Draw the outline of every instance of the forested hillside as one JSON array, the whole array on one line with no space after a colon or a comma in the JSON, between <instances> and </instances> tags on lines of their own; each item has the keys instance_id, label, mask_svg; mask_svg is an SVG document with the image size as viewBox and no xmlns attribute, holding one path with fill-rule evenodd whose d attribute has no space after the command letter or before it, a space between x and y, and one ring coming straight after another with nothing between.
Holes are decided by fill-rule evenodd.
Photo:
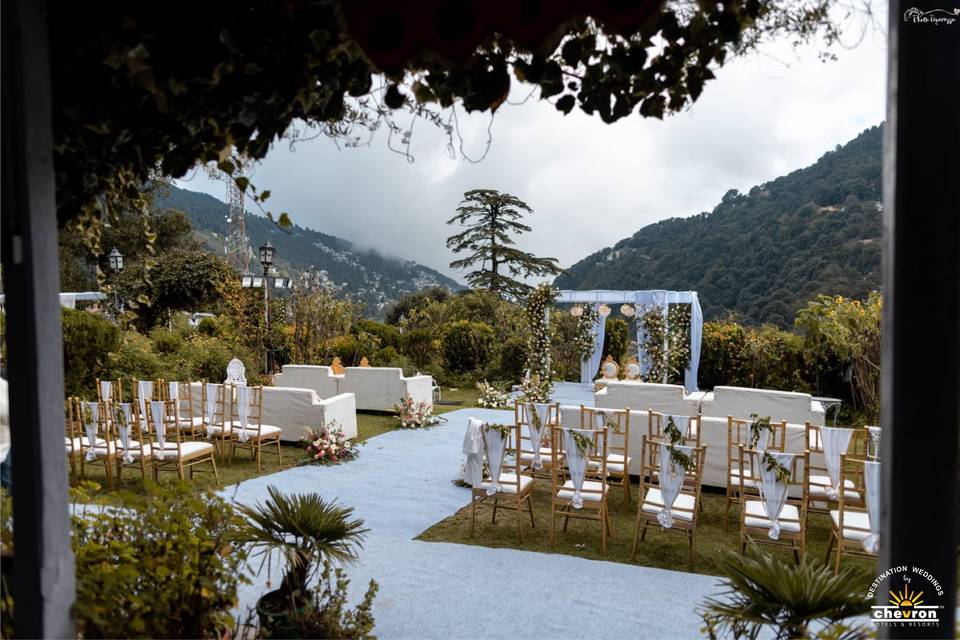
<instances>
[{"instance_id":1,"label":"forested hillside","mask_svg":"<svg viewBox=\"0 0 960 640\"><path fill-rule=\"evenodd\" d=\"M791 325L797 310L819 293L860 297L880 287L881 233L881 174L882 126L867 129L852 141L823 155L815 164L751 189L747 195L731 189L712 211L686 218L672 218L642 228L633 235L578 262L555 281L560 288L662 289L698 291L705 316L709 319L733 312L746 322Z\"/></svg>"},{"instance_id":2,"label":"forested hillside","mask_svg":"<svg viewBox=\"0 0 960 640\"><path fill-rule=\"evenodd\" d=\"M434 286L440 286L455 290L461 288L458 283L434 270L411 261L385 256L374 251L358 247L346 240L296 225L282 230L267 218L247 212L246 229L250 244L254 251L269 238L276 250L279 268L284 275L295 277L308 270L317 275L321 273L331 288L365 304L370 313L379 314L385 305L408 293ZM225 203L209 195L190 191L171 186L168 191L160 194L156 201L156 207L180 209L184 211L210 251L223 255L224 237L228 207ZM255 271L261 269L254 258L251 262Z\"/></svg>"}]
</instances>

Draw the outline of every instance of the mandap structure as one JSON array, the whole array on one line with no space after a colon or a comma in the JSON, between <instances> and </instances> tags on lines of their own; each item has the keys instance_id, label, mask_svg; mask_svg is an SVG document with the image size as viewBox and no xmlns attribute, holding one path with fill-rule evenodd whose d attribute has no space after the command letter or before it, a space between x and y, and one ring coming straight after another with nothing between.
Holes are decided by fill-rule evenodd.
<instances>
[{"instance_id":1,"label":"mandap structure","mask_svg":"<svg viewBox=\"0 0 960 640\"><path fill-rule=\"evenodd\" d=\"M660 309L667 326L669 306L673 304L686 304L690 306L690 358L684 373L684 386L688 392L698 390L697 379L703 328L703 317L697 293L692 291L640 290L636 291L596 290L581 291L561 290L555 299L555 303L566 303L596 305L626 305L634 310L632 316L638 318L650 309ZM597 314L594 326L594 348L589 359L583 361L581 367L581 383L591 383L599 368L603 355L602 348L604 343L606 314ZM641 322L637 322L636 335L638 361L644 376L649 373L651 365L646 346L647 342Z\"/></svg>"}]
</instances>

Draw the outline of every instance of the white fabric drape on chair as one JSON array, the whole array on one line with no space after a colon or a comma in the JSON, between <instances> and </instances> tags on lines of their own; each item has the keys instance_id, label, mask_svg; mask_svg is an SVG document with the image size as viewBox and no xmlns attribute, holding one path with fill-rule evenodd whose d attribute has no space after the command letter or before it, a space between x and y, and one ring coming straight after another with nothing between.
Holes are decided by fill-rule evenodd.
<instances>
[{"instance_id":1,"label":"white fabric drape on chair","mask_svg":"<svg viewBox=\"0 0 960 640\"><path fill-rule=\"evenodd\" d=\"M831 486L825 488L826 497L834 501L839 498L841 462L840 456L846 454L853 433L852 429L822 426L820 430L824 458Z\"/></svg>"},{"instance_id":2,"label":"white fabric drape on chair","mask_svg":"<svg viewBox=\"0 0 960 640\"><path fill-rule=\"evenodd\" d=\"M681 415L665 414L662 419L664 421L661 426L661 430L665 429L671 418L672 418L674 423L684 437L693 437L690 431L690 416Z\"/></svg>"},{"instance_id":3,"label":"white fabric drape on chair","mask_svg":"<svg viewBox=\"0 0 960 640\"><path fill-rule=\"evenodd\" d=\"M673 520L672 507L678 496L683 484L685 473L683 466L672 459L668 443L660 443L660 467L659 482L663 506L657 516L658 522L665 528L672 528ZM690 458L693 447L676 445L673 449Z\"/></svg>"},{"instance_id":4,"label":"white fabric drape on chair","mask_svg":"<svg viewBox=\"0 0 960 640\"><path fill-rule=\"evenodd\" d=\"M241 442L246 442L249 438L247 431L250 411L251 392L251 388L246 386L235 386L237 408L241 430L238 439Z\"/></svg>"},{"instance_id":5,"label":"white fabric drape on chair","mask_svg":"<svg viewBox=\"0 0 960 640\"><path fill-rule=\"evenodd\" d=\"M110 380L103 380L99 382L100 386L100 395L103 400L107 400L111 399L112 384Z\"/></svg>"},{"instance_id":6,"label":"white fabric drape on chair","mask_svg":"<svg viewBox=\"0 0 960 640\"><path fill-rule=\"evenodd\" d=\"M540 450L543 440L543 434L547 426L551 404L526 402L522 404L524 415L524 420L528 426L528 434L530 438L530 445L533 453L532 470L539 470L543 468L542 460Z\"/></svg>"},{"instance_id":7,"label":"white fabric drape on chair","mask_svg":"<svg viewBox=\"0 0 960 640\"><path fill-rule=\"evenodd\" d=\"M169 381L168 384L168 391L170 400L179 401L179 382L175 381Z\"/></svg>"},{"instance_id":8,"label":"white fabric drape on chair","mask_svg":"<svg viewBox=\"0 0 960 640\"><path fill-rule=\"evenodd\" d=\"M880 495L881 487L880 462L866 461L864 469L866 492L866 501L871 533L863 539L863 548L869 553L877 554L879 547L880 515Z\"/></svg>"},{"instance_id":9,"label":"white fabric drape on chair","mask_svg":"<svg viewBox=\"0 0 960 640\"><path fill-rule=\"evenodd\" d=\"M123 453L122 459L123 463L129 464L135 460L130 452L130 434L129 430L132 422L132 403L121 402L113 405L117 414L113 421L117 428ZM122 420L118 418L122 415Z\"/></svg>"},{"instance_id":10,"label":"white fabric drape on chair","mask_svg":"<svg viewBox=\"0 0 960 640\"><path fill-rule=\"evenodd\" d=\"M146 432L150 430L150 426L147 417L147 403L153 398L154 381L146 380L140 380L138 383L138 398L141 420L141 431Z\"/></svg>"},{"instance_id":11,"label":"white fabric drape on chair","mask_svg":"<svg viewBox=\"0 0 960 640\"><path fill-rule=\"evenodd\" d=\"M778 540L781 530L779 519L788 495L789 484L777 481L776 467L768 470L762 459L763 453L758 453L754 462L760 466L761 488L761 496L767 516L771 523L768 533L768 537L773 540ZM793 470L793 461L795 454L775 452L767 452L782 466L789 470Z\"/></svg>"},{"instance_id":12,"label":"white fabric drape on chair","mask_svg":"<svg viewBox=\"0 0 960 640\"><path fill-rule=\"evenodd\" d=\"M150 400L151 414L156 435L158 447L154 447L153 455L159 460L163 460L165 455L165 440L164 405L164 401Z\"/></svg>"},{"instance_id":13,"label":"white fabric drape on chair","mask_svg":"<svg viewBox=\"0 0 960 640\"><path fill-rule=\"evenodd\" d=\"M219 384L207 382L205 386L206 390L206 423L207 421L206 433L208 437L212 436L214 431L213 426L216 413L216 409L218 390Z\"/></svg>"},{"instance_id":14,"label":"white fabric drape on chair","mask_svg":"<svg viewBox=\"0 0 960 640\"><path fill-rule=\"evenodd\" d=\"M493 495L499 491L499 478L501 474L506 445L506 438L500 431L490 428L490 425L485 424L482 429L484 440L488 466L491 476L491 480L489 485L486 490L486 495Z\"/></svg>"},{"instance_id":15,"label":"white fabric drape on chair","mask_svg":"<svg viewBox=\"0 0 960 640\"><path fill-rule=\"evenodd\" d=\"M589 451L582 452L577 448L573 433L579 433L588 438L592 445L594 432L590 430L563 428L563 440L566 463L569 471L574 490L574 494L571 503L574 509L581 509L583 504L581 492L584 483L586 471L589 459Z\"/></svg>"},{"instance_id":16,"label":"white fabric drape on chair","mask_svg":"<svg viewBox=\"0 0 960 640\"><path fill-rule=\"evenodd\" d=\"M880 449L880 443L881 431L880 427L869 426L867 427L870 438L870 442L868 445L868 452L869 450L868 457L875 459L879 459Z\"/></svg>"},{"instance_id":17,"label":"white fabric drape on chair","mask_svg":"<svg viewBox=\"0 0 960 640\"><path fill-rule=\"evenodd\" d=\"M606 318L600 317L598 313L592 329L593 337L593 351L590 357L581 361L581 383L590 384L596 376L603 358L603 348L605 336L605 324Z\"/></svg>"},{"instance_id":18,"label":"white fabric drape on chair","mask_svg":"<svg viewBox=\"0 0 960 640\"><path fill-rule=\"evenodd\" d=\"M475 489L482 484L483 476L482 470L483 466L484 444L482 429L484 423L480 419L470 418L463 442L463 452L465 459L463 466L463 480Z\"/></svg>"},{"instance_id":19,"label":"white fabric drape on chair","mask_svg":"<svg viewBox=\"0 0 960 640\"><path fill-rule=\"evenodd\" d=\"M82 412L82 418L89 448L85 456L87 461L92 461L96 459L96 453L94 449L96 444L97 430L99 422L99 403L95 402L87 402L83 403L88 410Z\"/></svg>"}]
</instances>

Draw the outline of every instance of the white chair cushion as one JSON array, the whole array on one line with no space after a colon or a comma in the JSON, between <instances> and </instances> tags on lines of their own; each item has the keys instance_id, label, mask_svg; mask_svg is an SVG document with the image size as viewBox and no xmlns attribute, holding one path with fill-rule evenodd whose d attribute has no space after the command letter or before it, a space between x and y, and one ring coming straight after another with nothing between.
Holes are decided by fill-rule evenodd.
<instances>
[{"instance_id":1,"label":"white chair cushion","mask_svg":"<svg viewBox=\"0 0 960 640\"><path fill-rule=\"evenodd\" d=\"M745 504L745 525L749 528L755 528L770 529L771 523L767 516L763 502L755 500L748 500ZM779 519L780 526L782 531L796 533L800 532L799 517L799 512L797 506L790 504L785 504Z\"/></svg>"},{"instance_id":2,"label":"white chair cushion","mask_svg":"<svg viewBox=\"0 0 960 640\"><path fill-rule=\"evenodd\" d=\"M847 540L855 541L859 542L865 539L870 533L870 526L869 517L866 512L858 511L844 511L844 523L843 538ZM840 526L840 515L839 510L831 510L830 515L833 522L834 529L838 530ZM847 528L849 527L856 527L855 529Z\"/></svg>"},{"instance_id":3,"label":"white chair cushion","mask_svg":"<svg viewBox=\"0 0 960 640\"><path fill-rule=\"evenodd\" d=\"M680 493L674 502L672 512L675 519L687 521L692 521L695 508L695 501L694 496L684 493ZM663 507L663 502L662 495L659 489L651 488L647 492L642 505L642 510L647 513L658 514ZM678 509L684 509L682 512Z\"/></svg>"},{"instance_id":4,"label":"white chair cushion","mask_svg":"<svg viewBox=\"0 0 960 640\"><path fill-rule=\"evenodd\" d=\"M621 475L624 473L624 455L612 453L607 455L607 471L612 474ZM600 462L596 460L588 460L588 468L600 468ZM628 466L632 458L627 457L626 459Z\"/></svg>"},{"instance_id":5,"label":"white chair cushion","mask_svg":"<svg viewBox=\"0 0 960 640\"><path fill-rule=\"evenodd\" d=\"M811 497L820 498L826 498L826 488L832 484L828 476L818 475L811 475L809 478L808 492ZM856 485L850 479L844 479L844 496L848 499L859 500L860 496L859 492L851 491Z\"/></svg>"},{"instance_id":6,"label":"white chair cushion","mask_svg":"<svg viewBox=\"0 0 960 640\"><path fill-rule=\"evenodd\" d=\"M282 431L280 427L269 425L261 425L260 430L260 437L263 438L274 436ZM257 434L257 429L248 425L246 432L248 438L254 438ZM219 434L223 432L223 427L218 425L208 427L212 433ZM239 437L241 431L239 422L234 422L233 435Z\"/></svg>"},{"instance_id":7,"label":"white chair cushion","mask_svg":"<svg viewBox=\"0 0 960 640\"><path fill-rule=\"evenodd\" d=\"M188 429L191 427L199 427L203 425L203 418L198 416L191 417L180 417L180 426L183 430L183 428Z\"/></svg>"},{"instance_id":8,"label":"white chair cushion","mask_svg":"<svg viewBox=\"0 0 960 640\"><path fill-rule=\"evenodd\" d=\"M67 451L69 452L72 446L73 450L79 452L80 446L86 446L86 437L76 437L71 440L71 438L65 436L65 446ZM101 438L96 438L95 444L100 445L104 444L106 442Z\"/></svg>"},{"instance_id":9,"label":"white chair cushion","mask_svg":"<svg viewBox=\"0 0 960 640\"><path fill-rule=\"evenodd\" d=\"M600 490L606 490L606 486L602 483L598 481L588 481L583 482L582 491L588 490L598 492L596 493L581 493L581 497L585 501L599 502L601 498ZM566 500L572 500L575 493L575 489L572 480L568 480L558 492L556 498Z\"/></svg>"},{"instance_id":10,"label":"white chair cushion","mask_svg":"<svg viewBox=\"0 0 960 640\"><path fill-rule=\"evenodd\" d=\"M181 453L184 457L188 457L202 454L208 451L212 452L214 448L213 444L206 442L191 441L187 442L181 442L180 447ZM166 441L163 448L165 454L171 454L176 455L177 446L175 442ZM159 452L160 447L159 443L155 442L149 445L155 453Z\"/></svg>"},{"instance_id":11,"label":"white chair cushion","mask_svg":"<svg viewBox=\"0 0 960 640\"><path fill-rule=\"evenodd\" d=\"M499 480L500 483L498 493L517 495L517 478L516 474L500 473ZM527 488L533 480L531 476L520 475L519 485L521 493L525 492ZM479 489L484 490L492 484L488 481L480 484Z\"/></svg>"}]
</instances>

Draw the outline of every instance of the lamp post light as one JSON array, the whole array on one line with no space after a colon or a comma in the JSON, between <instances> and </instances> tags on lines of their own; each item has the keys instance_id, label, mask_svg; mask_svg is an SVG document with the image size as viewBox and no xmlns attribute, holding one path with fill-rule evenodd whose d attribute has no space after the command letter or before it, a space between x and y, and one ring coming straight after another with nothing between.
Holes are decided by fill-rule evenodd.
<instances>
[{"instance_id":1,"label":"lamp post light","mask_svg":"<svg viewBox=\"0 0 960 640\"><path fill-rule=\"evenodd\" d=\"M269 304L269 280L270 270L272 266L275 250L269 240L268 239L265 245L259 247L259 257L263 270L264 305L266 337L267 343L266 348L265 369L265 373L271 374L271 349L269 333L270 329Z\"/></svg>"},{"instance_id":2,"label":"lamp post light","mask_svg":"<svg viewBox=\"0 0 960 640\"><path fill-rule=\"evenodd\" d=\"M124 255L114 246L107 256L108 266L111 271L117 275L123 270L124 262ZM116 275L113 289L115 306L117 318L119 321L119 315L123 312L122 304L116 284Z\"/></svg>"}]
</instances>

